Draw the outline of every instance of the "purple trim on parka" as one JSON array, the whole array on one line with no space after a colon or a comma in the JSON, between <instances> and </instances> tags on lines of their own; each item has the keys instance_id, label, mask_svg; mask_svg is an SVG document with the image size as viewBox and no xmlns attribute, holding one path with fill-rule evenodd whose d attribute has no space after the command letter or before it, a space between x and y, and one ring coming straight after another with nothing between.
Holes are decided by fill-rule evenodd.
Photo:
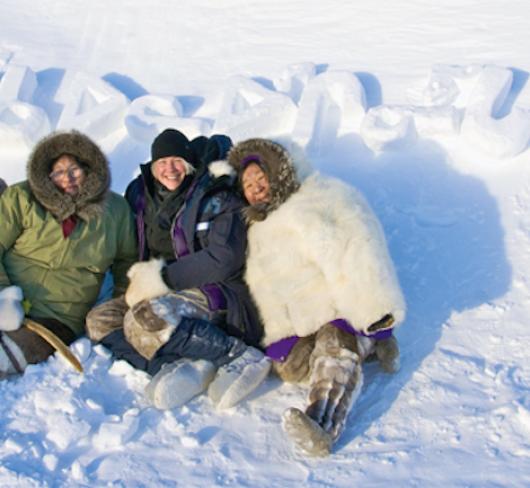
<instances>
[{"instance_id":1,"label":"purple trim on parka","mask_svg":"<svg viewBox=\"0 0 530 488\"><path fill-rule=\"evenodd\" d=\"M184 204L179 211L172 232L172 241L175 254L178 258L188 255L190 252L187 246L185 235L182 224L182 222L184 211L184 206L193 192L197 185L197 181L195 181L188 190L184 199Z\"/></svg>"},{"instance_id":2,"label":"purple trim on parka","mask_svg":"<svg viewBox=\"0 0 530 488\"><path fill-rule=\"evenodd\" d=\"M181 224L182 222L182 213L181 213L174 224L172 236L172 242L175 254L179 258L186 256L190 254L186 241L184 231Z\"/></svg>"},{"instance_id":3,"label":"purple trim on parka","mask_svg":"<svg viewBox=\"0 0 530 488\"><path fill-rule=\"evenodd\" d=\"M265 354L274 361L279 362L284 362L292 349L301 337L297 336L291 336L275 342L266 347Z\"/></svg>"},{"instance_id":4,"label":"purple trim on parka","mask_svg":"<svg viewBox=\"0 0 530 488\"><path fill-rule=\"evenodd\" d=\"M262 163L262 161L260 155L256 154L249 154L241 160L240 166L241 170L243 170L250 164L254 162L258 163Z\"/></svg>"},{"instance_id":5,"label":"purple trim on parka","mask_svg":"<svg viewBox=\"0 0 530 488\"><path fill-rule=\"evenodd\" d=\"M210 311L215 311L226 310L227 306L227 301L222 291L218 285L214 283L209 283L211 284L206 284L199 287L206 296L208 301L208 304Z\"/></svg>"},{"instance_id":6,"label":"purple trim on parka","mask_svg":"<svg viewBox=\"0 0 530 488\"><path fill-rule=\"evenodd\" d=\"M294 335L275 342L266 347L265 354L274 361L279 362L284 362L291 351L300 338L299 336ZM328 323L350 334L355 335L373 338L373 339L380 340L386 339L392 336L393 330L389 329L377 332L373 334L367 334L361 331L355 330L345 319L337 319Z\"/></svg>"},{"instance_id":7,"label":"purple trim on parka","mask_svg":"<svg viewBox=\"0 0 530 488\"><path fill-rule=\"evenodd\" d=\"M381 340L389 338L392 334L392 329L387 329L378 331L370 334L354 329L348 321L344 319L335 319L329 323L345 332L355 335L367 337L372 338L377 340Z\"/></svg>"},{"instance_id":8,"label":"purple trim on parka","mask_svg":"<svg viewBox=\"0 0 530 488\"><path fill-rule=\"evenodd\" d=\"M136 221L138 241L138 245L139 259L140 261L144 259L145 251L145 222L144 215L146 204L144 185L142 180L139 191L139 197L135 203Z\"/></svg>"}]
</instances>

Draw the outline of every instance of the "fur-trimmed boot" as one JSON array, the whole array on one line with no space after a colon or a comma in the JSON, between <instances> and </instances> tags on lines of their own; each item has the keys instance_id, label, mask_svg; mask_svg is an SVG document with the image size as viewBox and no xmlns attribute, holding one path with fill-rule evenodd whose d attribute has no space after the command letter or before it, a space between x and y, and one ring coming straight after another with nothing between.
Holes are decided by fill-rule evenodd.
<instances>
[{"instance_id":1,"label":"fur-trimmed boot","mask_svg":"<svg viewBox=\"0 0 530 488\"><path fill-rule=\"evenodd\" d=\"M285 382L294 383L299 383L307 381L311 375L310 366L310 359L315 346L316 333L311 335L299 338L299 339L289 353L283 362L275 361L272 364L273 371Z\"/></svg>"},{"instance_id":2,"label":"fur-trimmed boot","mask_svg":"<svg viewBox=\"0 0 530 488\"><path fill-rule=\"evenodd\" d=\"M309 455L318 456L327 456L331 451L332 446L344 430L345 422L353 404L357 398L362 386L362 369L355 336L349 334L327 323L317 333L315 348L311 357L311 365L310 388L308 398L308 406L304 412L295 408L288 409L283 416L283 428L296 445Z\"/></svg>"},{"instance_id":3,"label":"fur-trimmed boot","mask_svg":"<svg viewBox=\"0 0 530 488\"><path fill-rule=\"evenodd\" d=\"M92 341L99 342L106 336L116 330L123 328L124 317L129 308L125 301L124 295L104 302L90 310L85 319L87 334Z\"/></svg>"}]
</instances>

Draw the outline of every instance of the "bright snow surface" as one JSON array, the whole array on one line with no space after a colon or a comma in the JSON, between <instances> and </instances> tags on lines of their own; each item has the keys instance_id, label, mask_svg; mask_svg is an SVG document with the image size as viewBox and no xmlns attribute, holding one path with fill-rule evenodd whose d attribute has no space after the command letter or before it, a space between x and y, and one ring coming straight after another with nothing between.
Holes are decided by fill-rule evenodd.
<instances>
[{"instance_id":1,"label":"bright snow surface","mask_svg":"<svg viewBox=\"0 0 530 488\"><path fill-rule=\"evenodd\" d=\"M323 486L521 487L530 485L530 162L529 5L526 0L307 1L303 0L131 1L0 0L0 174L9 184L24 178L26 157L36 140L53 129L77 127L95 138L111 159L114 190L122 192L139 164L148 159L149 144L156 131L172 125L191 136L225 131L237 141L250 136L291 136L304 145L315 166L360 188L381 218L408 305L408 318L397 333L402 353L400 373L389 377L375 364L366 364L364 388L351 413L346 431L328 460L313 460L293 451L279 424L285 408L304 405L305 389L269 378L250 399L226 412L216 412L204 395L171 412L150 408L142 394L148 378L122 362L112 362L107 351L81 338L71 348L84 364L85 375L78 375L59 357L29 368L23 377L0 383L0 487Z\"/></svg>"}]
</instances>

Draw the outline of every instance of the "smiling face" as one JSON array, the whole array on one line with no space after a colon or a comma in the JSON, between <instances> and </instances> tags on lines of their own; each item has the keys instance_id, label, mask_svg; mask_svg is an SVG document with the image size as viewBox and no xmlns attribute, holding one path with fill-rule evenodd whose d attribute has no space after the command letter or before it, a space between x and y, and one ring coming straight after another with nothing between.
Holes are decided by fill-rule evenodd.
<instances>
[{"instance_id":1,"label":"smiling face","mask_svg":"<svg viewBox=\"0 0 530 488\"><path fill-rule=\"evenodd\" d=\"M251 163L244 169L241 180L244 196L250 205L255 205L261 203L266 203L270 201L270 186L267 174L263 171L259 165L255 163Z\"/></svg>"},{"instance_id":2,"label":"smiling face","mask_svg":"<svg viewBox=\"0 0 530 488\"><path fill-rule=\"evenodd\" d=\"M189 164L184 158L173 156L169 156L167 157L161 158L153 162L151 167L152 173L156 180L162 184L166 188L171 191L177 190L188 173Z\"/></svg>"},{"instance_id":3,"label":"smiling face","mask_svg":"<svg viewBox=\"0 0 530 488\"><path fill-rule=\"evenodd\" d=\"M75 196L79 191L86 178L85 170L79 165L75 158L69 155L63 155L57 159L51 168L51 171L49 176L53 183L63 192L70 195Z\"/></svg>"}]
</instances>

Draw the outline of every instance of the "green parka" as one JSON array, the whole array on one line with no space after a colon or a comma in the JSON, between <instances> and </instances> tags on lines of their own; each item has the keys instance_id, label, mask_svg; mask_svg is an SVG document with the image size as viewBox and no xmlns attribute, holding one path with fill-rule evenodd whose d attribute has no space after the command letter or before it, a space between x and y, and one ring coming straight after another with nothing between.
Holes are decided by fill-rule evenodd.
<instances>
[{"instance_id":1,"label":"green parka","mask_svg":"<svg viewBox=\"0 0 530 488\"><path fill-rule=\"evenodd\" d=\"M22 287L25 299L29 301L31 308L28 315L34 318L55 318L70 328L78 336L83 334L86 314L95 303L106 271L111 268L115 283L115 295L123 293L127 285L126 271L137 258L137 250L134 224L129 206L123 197L109 191L110 175L106 158L98 147L83 134L73 132L53 134L39 143L30 157L27 170L28 180L8 187L0 197L0 289L10 285ZM72 155L86 167L86 178L77 196L73 198L59 190L49 178L51 163L63 154ZM72 215L77 216L77 223L69 237L64 238L61 222Z\"/></svg>"}]
</instances>

